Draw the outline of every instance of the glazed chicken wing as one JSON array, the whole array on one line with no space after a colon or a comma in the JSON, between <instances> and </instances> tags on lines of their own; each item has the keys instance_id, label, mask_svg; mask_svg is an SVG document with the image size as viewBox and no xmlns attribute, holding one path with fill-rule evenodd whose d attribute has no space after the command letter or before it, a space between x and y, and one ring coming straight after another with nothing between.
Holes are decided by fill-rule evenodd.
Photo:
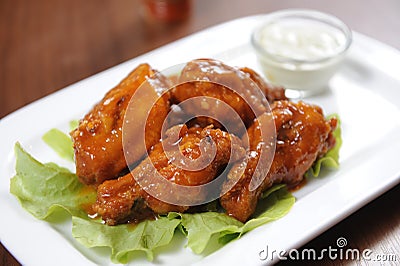
<instances>
[{"instance_id":1,"label":"glazed chicken wing","mask_svg":"<svg viewBox=\"0 0 400 266\"><path fill-rule=\"evenodd\" d=\"M237 181L233 188L220 198L221 205L226 210L227 214L243 222L247 220L254 212L261 193L271 186L275 183L285 183L289 186L293 186L299 183L303 180L305 172L309 169L317 158L324 155L327 151L335 145L335 140L331 132L336 128L337 121L334 117L328 121L324 118L321 108L317 106L311 105L301 102L296 103L287 101L278 101L273 103L272 107L272 115L275 123L277 139L275 154L269 171L259 187L252 191L249 187L256 166L260 157L260 152L266 147L260 144L260 134L257 121L248 129L248 134L250 141L250 152L245 161L234 166L228 176L229 180L225 184L225 186ZM235 174L240 167L245 168L244 173L239 176Z\"/></svg>"},{"instance_id":2,"label":"glazed chicken wing","mask_svg":"<svg viewBox=\"0 0 400 266\"><path fill-rule=\"evenodd\" d=\"M258 86L260 88L267 99L269 103L273 103L274 101L283 100L287 100L287 98L285 95L285 89L282 87L275 86L266 82L259 74L252 69L247 67L244 67L239 69L250 77Z\"/></svg>"},{"instance_id":3,"label":"glazed chicken wing","mask_svg":"<svg viewBox=\"0 0 400 266\"><path fill-rule=\"evenodd\" d=\"M218 128L222 128L238 135L242 135L246 127L250 126L254 118L264 112L268 111L268 102L272 103L273 101L286 99L284 89L280 87L275 87L266 83L255 71L249 68L243 68L239 69L228 66L218 61L209 59L197 59L186 64L178 80L180 84L176 86L172 89L172 102L178 104L188 100L193 100L194 97L200 97L200 101L194 101L187 105L182 107L186 113L195 117L199 117L193 122L202 126L212 124Z\"/></svg>"},{"instance_id":4,"label":"glazed chicken wing","mask_svg":"<svg viewBox=\"0 0 400 266\"><path fill-rule=\"evenodd\" d=\"M124 117L129 103L132 96L143 82L148 81L152 85L147 88L155 93L159 91L165 81L161 75L154 76L155 72L148 64L141 64L114 88L108 92L100 102L94 106L92 110L80 121L77 129L71 132L75 152L76 172L81 182L88 185L97 185L108 179L116 178L127 166L123 151L122 140L122 129L124 121ZM150 114L145 129L149 129L146 135L146 147L147 149L159 141L162 122L167 114L169 109L169 103L167 97L161 97ZM131 156L129 163L133 163L141 158L144 154L138 152Z\"/></svg>"},{"instance_id":5,"label":"glazed chicken wing","mask_svg":"<svg viewBox=\"0 0 400 266\"><path fill-rule=\"evenodd\" d=\"M130 173L115 180L106 181L98 187L97 203L93 206L95 210L107 224L111 225L138 220L142 213L146 213L150 210L158 214L163 214L172 211L184 212L188 209L188 205L173 204L157 199L154 195L160 196L164 199L166 197L176 202L200 202L205 199L207 192L200 187L192 187L208 183L212 180L225 168L229 161L234 162L244 157L245 151L241 145L240 139L226 132L211 127L186 129L186 126L176 126L172 131L179 129L179 140L168 135L166 139L153 146L147 158L143 161ZM170 184L177 184L185 186L191 186L190 193L177 193L170 187L158 182L153 178L158 174ZM190 166L190 169L185 169L184 166ZM148 193L148 189L152 189L152 193Z\"/></svg>"},{"instance_id":6,"label":"glazed chicken wing","mask_svg":"<svg viewBox=\"0 0 400 266\"><path fill-rule=\"evenodd\" d=\"M262 92L257 86L257 84L248 77L248 75L238 69L225 65L218 61L209 59L199 59L188 62L180 74L179 81L180 84L172 89L172 103L180 103L186 100L196 97L200 97L200 101L187 106L184 111L194 116L196 116L204 114L219 121L224 125L229 124L234 128L238 128L238 124L243 123L247 126L250 125L255 116L266 111L267 101ZM227 104L234 111L228 114ZM236 117L233 113L237 114Z\"/></svg>"}]
</instances>

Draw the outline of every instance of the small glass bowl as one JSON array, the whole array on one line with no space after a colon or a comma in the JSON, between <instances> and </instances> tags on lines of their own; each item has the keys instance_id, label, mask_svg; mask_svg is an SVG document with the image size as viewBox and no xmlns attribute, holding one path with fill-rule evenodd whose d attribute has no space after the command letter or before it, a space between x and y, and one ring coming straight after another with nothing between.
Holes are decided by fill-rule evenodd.
<instances>
[{"instance_id":1,"label":"small glass bowl","mask_svg":"<svg viewBox=\"0 0 400 266\"><path fill-rule=\"evenodd\" d=\"M346 24L334 16L317 11L300 9L290 9L272 13L266 16L261 26L255 29L252 35L251 41L265 75L272 84L284 86L287 90L288 97L298 98L313 95L321 92L326 89L329 81L339 68L346 52L350 46L352 41L352 36L351 31Z\"/></svg>"}]
</instances>

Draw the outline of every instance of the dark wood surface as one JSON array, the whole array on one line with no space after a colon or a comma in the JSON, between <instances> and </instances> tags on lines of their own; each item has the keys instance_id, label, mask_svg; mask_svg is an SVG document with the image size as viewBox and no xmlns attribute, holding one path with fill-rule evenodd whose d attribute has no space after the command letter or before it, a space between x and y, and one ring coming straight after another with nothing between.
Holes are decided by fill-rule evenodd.
<instances>
[{"instance_id":1,"label":"dark wood surface","mask_svg":"<svg viewBox=\"0 0 400 266\"><path fill-rule=\"evenodd\" d=\"M343 0L331 1L309 0L288 1L258 0L243 1L237 0L193 0L192 12L187 20L173 25L160 25L145 19L140 0L120 0L116 1L90 0L39 0L35 1L9 0L0 0L0 118L23 106L68 85L177 39L216 24L243 16L269 12L284 8L311 8L331 13L344 20L351 28L400 49L400 0ZM398 185L307 244L303 247L320 249L335 245L337 237L346 237L352 247L362 249L368 248L380 254L391 253L400 254L400 186ZM20 265L1 244L0 244L0 265ZM314 264L337 265L354 263L354 261L325 260ZM400 265L399 256L396 261L392 265Z\"/></svg>"}]
</instances>

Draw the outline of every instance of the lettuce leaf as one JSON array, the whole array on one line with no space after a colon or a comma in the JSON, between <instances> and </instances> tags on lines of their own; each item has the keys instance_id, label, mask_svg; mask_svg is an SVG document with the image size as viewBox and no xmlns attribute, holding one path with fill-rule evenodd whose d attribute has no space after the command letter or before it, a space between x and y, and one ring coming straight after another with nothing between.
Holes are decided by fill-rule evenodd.
<instances>
[{"instance_id":1,"label":"lettuce leaf","mask_svg":"<svg viewBox=\"0 0 400 266\"><path fill-rule=\"evenodd\" d=\"M307 171L306 176L309 177L318 177L320 174L321 168L331 168L338 169L339 167L339 151L341 147L342 143L341 130L341 122L339 116L336 114L332 114L328 116L327 115L327 119L334 117L338 120L338 123L336 128L333 132L333 136L335 137L336 141L336 142L335 146L331 149L322 157L315 161L312 167Z\"/></svg>"},{"instance_id":2,"label":"lettuce leaf","mask_svg":"<svg viewBox=\"0 0 400 266\"><path fill-rule=\"evenodd\" d=\"M95 190L80 183L76 175L67 170L52 163L42 164L36 160L22 148L17 142L15 146L16 162L16 174L10 181L10 192L16 196L23 208L37 218L51 222L53 217L66 212L72 217L73 226L72 231L73 236L81 243L87 247L104 246L110 247L112 251L111 259L115 262L126 263L132 251L144 251L149 260L153 260L153 249L168 244L171 240L175 229L181 222L177 219L173 220L163 217L153 221L145 221L135 226L129 225L107 226L89 218L85 209L95 202L96 196Z\"/></svg>"},{"instance_id":3,"label":"lettuce leaf","mask_svg":"<svg viewBox=\"0 0 400 266\"><path fill-rule=\"evenodd\" d=\"M79 120L72 120L69 122L69 126L71 131L76 129L79 125Z\"/></svg>"},{"instance_id":4,"label":"lettuce leaf","mask_svg":"<svg viewBox=\"0 0 400 266\"><path fill-rule=\"evenodd\" d=\"M182 221L182 225L187 233L188 243L188 247L191 248L194 253L199 254L203 252L213 237L217 234L217 241L224 244L238 238L245 233L268 222L273 221L282 217L289 212L295 201L294 196L289 192L287 190L285 185L277 185L269 189L259 204L259 208L256 212L257 216L244 224L229 216L224 213L212 212L189 214L183 213L185 214L174 213L173 216L180 216Z\"/></svg>"},{"instance_id":5,"label":"lettuce leaf","mask_svg":"<svg viewBox=\"0 0 400 266\"><path fill-rule=\"evenodd\" d=\"M87 217L84 207L94 201L96 196L95 190L81 184L78 180L75 174L64 168L60 167L53 163L43 164L36 160L23 149L19 143L15 144L16 164L16 175L10 181L10 192L17 197L20 203L26 210L39 219L47 219L53 213L62 209L75 216L83 217Z\"/></svg>"},{"instance_id":6,"label":"lettuce leaf","mask_svg":"<svg viewBox=\"0 0 400 266\"><path fill-rule=\"evenodd\" d=\"M72 162L74 162L74 153L72 141L70 137L68 135L57 129L53 128L46 133L42 136L42 140L56 152L61 158L66 159Z\"/></svg>"},{"instance_id":7,"label":"lettuce leaf","mask_svg":"<svg viewBox=\"0 0 400 266\"><path fill-rule=\"evenodd\" d=\"M158 247L164 246L170 243L173 237L175 230L180 223L179 219L170 219L166 217L160 217L155 220L147 220L135 225L125 224L114 226L108 226L96 221L76 217L72 217L73 228L72 229L72 235L82 244L87 247L111 247L111 260L115 263L126 263L131 259L132 251L141 251L145 252L148 260L152 261L154 257L154 250Z\"/></svg>"}]
</instances>

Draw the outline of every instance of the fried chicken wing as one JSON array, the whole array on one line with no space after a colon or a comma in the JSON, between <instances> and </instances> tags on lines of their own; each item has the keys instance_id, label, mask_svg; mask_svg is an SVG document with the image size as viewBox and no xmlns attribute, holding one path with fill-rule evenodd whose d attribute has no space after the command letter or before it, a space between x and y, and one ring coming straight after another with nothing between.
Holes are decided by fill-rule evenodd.
<instances>
[{"instance_id":1,"label":"fried chicken wing","mask_svg":"<svg viewBox=\"0 0 400 266\"><path fill-rule=\"evenodd\" d=\"M108 179L117 178L121 172L128 166L124 156L122 141L122 129L124 121L124 117L129 103L132 96L144 81L149 81L148 89L158 92L164 81L160 75L154 76L155 72L148 64L141 64L114 88L108 92L100 102L94 106L92 110L80 121L77 129L71 132L75 152L76 172L81 182L88 185L97 185ZM146 138L146 149L159 142L162 122L167 114L169 109L169 103L167 97L161 97L150 114L145 129L149 129ZM144 154L136 153L130 157L129 164L140 159Z\"/></svg>"},{"instance_id":2,"label":"fried chicken wing","mask_svg":"<svg viewBox=\"0 0 400 266\"><path fill-rule=\"evenodd\" d=\"M190 207L205 203L210 197L214 199L220 196L219 200L226 213L244 223L254 212L258 201L264 191L276 183L286 183L289 187L299 184L303 179L305 173L315 161L336 144L332 133L337 123L336 119L325 120L320 107L302 102L295 103L286 100L284 88L269 85L251 68L238 69L227 66L218 61L207 59L198 59L187 63L171 91L166 90L172 85L169 79L154 71L146 64L140 65L119 84L105 95L103 99L80 121L78 128L71 133L74 144L77 176L84 184L97 186L97 200L92 209L109 225L138 221L173 211L182 212L189 211ZM225 170L230 172L222 179L215 179ZM172 104L175 109L175 117L168 115ZM208 184L218 184L210 190ZM164 134L163 123L168 129Z\"/></svg>"},{"instance_id":3,"label":"fried chicken wing","mask_svg":"<svg viewBox=\"0 0 400 266\"><path fill-rule=\"evenodd\" d=\"M284 183L293 186L297 184L303 180L305 172L311 167L313 163L318 157L323 155L336 144L332 132L336 127L337 121L334 117L328 121L324 118L322 111L320 107L302 102L277 101L272 104L272 114L275 124L277 135L276 151L270 168L265 178L257 189L251 190L249 186L260 157L260 152L265 148L261 143L257 119L247 131L250 141L250 152L246 159L245 163L241 162L233 167L231 175L228 175L229 180L224 185L231 185L231 182L238 182L226 194L221 196L220 200L222 207L226 210L227 214L243 222L247 220L254 212L261 193L271 186L275 183ZM238 177L236 168L245 168L245 172Z\"/></svg>"},{"instance_id":4,"label":"fried chicken wing","mask_svg":"<svg viewBox=\"0 0 400 266\"><path fill-rule=\"evenodd\" d=\"M142 212L149 209L158 214L163 214L172 211L184 212L190 207L186 205L173 204L157 199L154 195L173 198L176 202L191 200L195 202L200 202L206 197L207 191L199 187L192 187L205 184L213 180L230 161L234 162L242 158L245 152L240 139L226 132L211 127L186 129L186 126L179 127L179 138L178 142L170 136L153 146L148 157L141 162L132 172L115 180L106 181L98 187L97 201L93 209L100 215L107 224L112 225L138 219ZM168 183L191 186L190 193L178 193L152 178L159 173ZM152 189L152 194L148 193L148 189ZM189 170L183 166L190 166Z\"/></svg>"},{"instance_id":5,"label":"fried chicken wing","mask_svg":"<svg viewBox=\"0 0 400 266\"><path fill-rule=\"evenodd\" d=\"M287 100L287 98L285 95L285 90L283 87L275 86L266 82L257 72L252 69L247 67L242 67L244 68L240 68L240 70L248 75L258 86L262 91L267 99L269 103L273 103L274 101L281 100Z\"/></svg>"},{"instance_id":6,"label":"fried chicken wing","mask_svg":"<svg viewBox=\"0 0 400 266\"><path fill-rule=\"evenodd\" d=\"M254 118L267 110L268 103L262 91L258 88L257 83L251 80L247 74L235 68L225 65L218 61L209 59L199 59L188 62L180 74L179 81L180 85L173 88L171 92L173 103L180 103L186 100L196 97L202 97L198 103L188 105L184 111L194 116L205 114L224 125L228 124L237 129L239 124L244 123L247 127L251 124ZM232 115L223 103L229 105L236 115Z\"/></svg>"}]
</instances>

